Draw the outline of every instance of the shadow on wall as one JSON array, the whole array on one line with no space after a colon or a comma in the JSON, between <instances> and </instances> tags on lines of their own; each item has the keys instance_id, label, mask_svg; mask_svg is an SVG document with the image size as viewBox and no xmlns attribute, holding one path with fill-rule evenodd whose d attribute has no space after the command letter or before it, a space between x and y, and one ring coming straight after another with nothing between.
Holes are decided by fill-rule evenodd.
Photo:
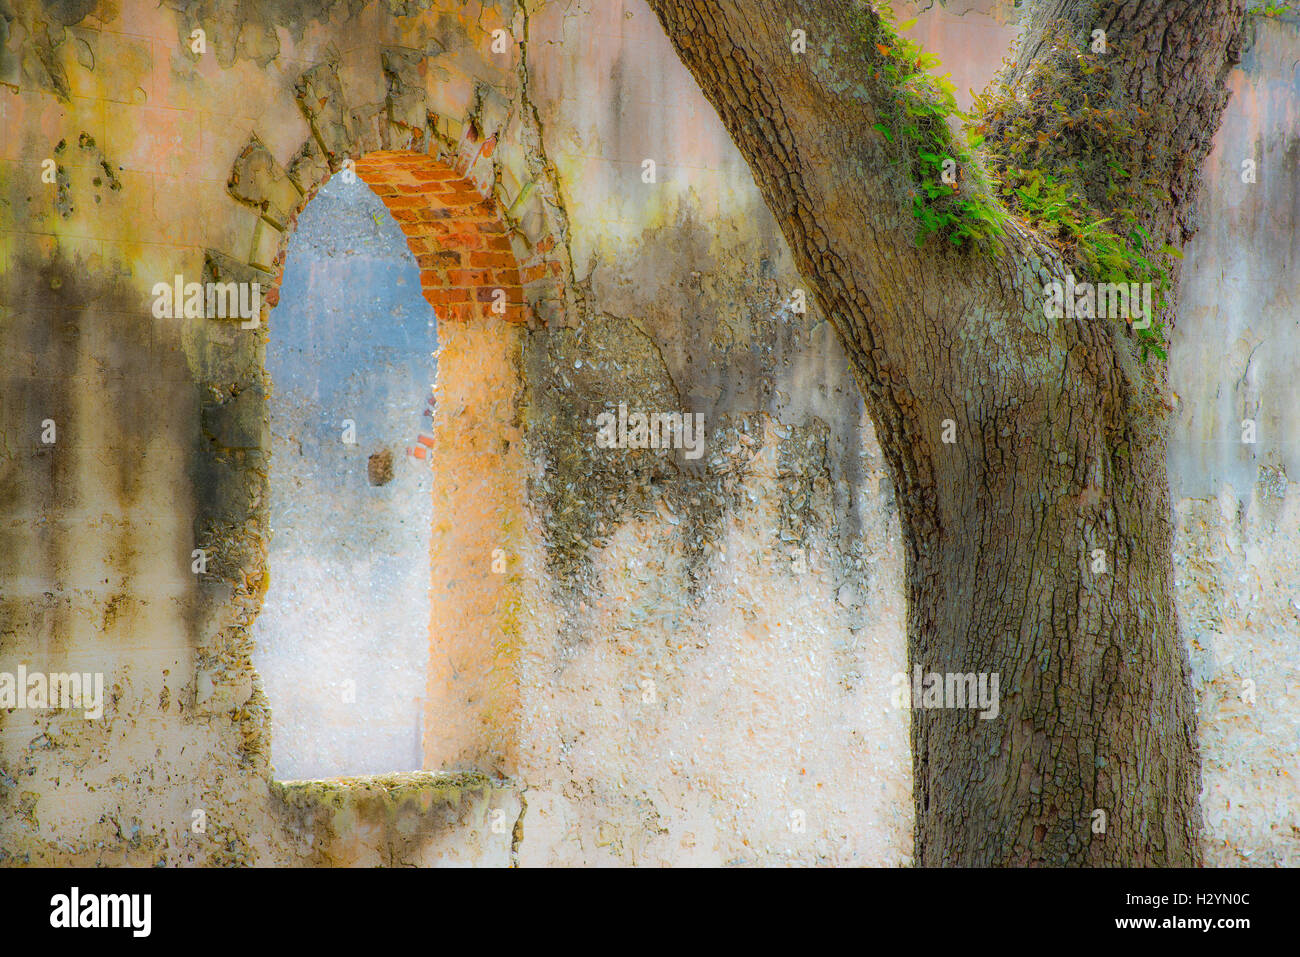
<instances>
[{"instance_id":1,"label":"shadow on wall","mask_svg":"<svg viewBox=\"0 0 1300 957\"><path fill-rule=\"evenodd\" d=\"M422 416L435 374L436 318L422 295L418 269L403 234L382 203L362 181L335 176L302 212L289 246L279 304L269 318L266 363L272 386L269 408L271 425L269 587L264 607L253 627L256 662L272 707L272 757L278 779L294 779L413 770L423 768L421 723L428 657L431 482L425 463L404 454L422 428Z\"/></svg>"}]
</instances>

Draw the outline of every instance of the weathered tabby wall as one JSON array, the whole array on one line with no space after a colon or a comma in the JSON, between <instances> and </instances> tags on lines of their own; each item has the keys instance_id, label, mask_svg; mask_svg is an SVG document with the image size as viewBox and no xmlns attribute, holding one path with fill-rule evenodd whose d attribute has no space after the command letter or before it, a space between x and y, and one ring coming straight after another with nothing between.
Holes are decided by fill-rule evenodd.
<instances>
[{"instance_id":1,"label":"weathered tabby wall","mask_svg":"<svg viewBox=\"0 0 1300 957\"><path fill-rule=\"evenodd\" d=\"M24 4L6 19L4 286L6 366L5 464L6 530L18 562L6 568L2 665L104 670L115 697L99 725L65 713L15 711L3 716L3 853L9 862L83 860L182 863L361 860L343 826L316 827L304 852L305 804L362 805L360 785L295 788L291 814L269 762L269 701L251 662L250 626L265 588L268 452L262 330L214 319L154 320L151 286L174 276L274 282L294 216L329 171L378 148L426 150L495 199L521 265L527 324L440 310L439 404L433 425L435 629L456 635L464 653L433 660L425 752L431 768L489 771L502 784L470 809L462 859L585 862L901 861L908 840L904 719L880 694L902 657L891 498L846 366L824 321L794 307L798 277L746 170L644 8L401 4L172 8ZM702 453L597 448L594 417L622 402L637 410L704 414ZM45 417L60 423L52 448L38 441ZM41 184L41 159L55 159L58 183ZM204 573L191 572L192 549L211 551ZM206 30L207 52L191 52L191 30ZM402 849L403 859L431 860L421 845ZM641 181L646 158L658 163L655 183Z\"/></svg>"},{"instance_id":2,"label":"weathered tabby wall","mask_svg":"<svg viewBox=\"0 0 1300 957\"><path fill-rule=\"evenodd\" d=\"M909 858L911 815L905 714L890 707L891 677L904 663L898 533L888 480L839 345L814 307L799 313L791 258L738 153L640 1L478 5L454 0L183 5L11 0L0 8L0 432L0 669L103 670L110 695L99 723L68 712L0 711L0 863L901 863ZM269 761L269 701L252 664L250 625L262 601L267 516L265 331L215 319L154 319L150 288L176 275L274 281L295 213L329 172L378 149L423 151L478 185L508 229L525 299L505 320L486 310L440 311L439 416L434 423L433 618L458 636L456 666L432 671L424 753L431 771L482 771L487 777L409 776L281 786ZM1294 263L1295 149L1294 24L1267 23L1242 70L1206 186L1233 229L1206 229L1190 252L1175 361L1193 441L1174 460L1184 618L1200 681L1211 861L1296 862L1300 799L1286 762L1295 752L1297 506L1284 472L1294 453L1295 307L1276 281L1241 285L1231 301L1206 289L1252 234L1251 276L1277 279ZM971 86L989 77L1014 32L1002 7L964 12L952 3L917 28ZM704 414L704 453L598 448L595 417L618 407ZM1227 440L1239 411L1209 399L1249 387L1266 425L1247 463ZM1226 325L1270 372L1189 360L1189 350L1223 355ZM1265 200L1230 182L1239 152L1259 158ZM194 548L212 552L202 575L190 570ZM1243 676L1257 676L1254 702L1240 700ZM207 52L191 52L191 30L206 30ZM41 442L44 419L57 422L56 442ZM54 160L56 183L41 182L43 159ZM443 248L472 240L449 229Z\"/></svg>"}]
</instances>

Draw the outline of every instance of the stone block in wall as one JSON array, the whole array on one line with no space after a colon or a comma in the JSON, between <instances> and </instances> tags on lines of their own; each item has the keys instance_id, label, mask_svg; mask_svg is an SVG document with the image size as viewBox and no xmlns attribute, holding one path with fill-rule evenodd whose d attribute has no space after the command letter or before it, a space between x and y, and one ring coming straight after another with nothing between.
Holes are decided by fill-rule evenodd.
<instances>
[{"instance_id":1,"label":"stone block in wall","mask_svg":"<svg viewBox=\"0 0 1300 957\"><path fill-rule=\"evenodd\" d=\"M259 284L263 314L268 304L265 298L275 279L274 273L255 264L246 263L213 249L206 249L202 280L203 284L216 283ZM265 228L274 235L278 235L273 227L267 226L264 220L258 218L254 233L254 242L258 241L258 230ZM237 316L230 316L225 319L217 318L206 320L214 322L232 321L242 324L245 320Z\"/></svg>"},{"instance_id":2,"label":"stone block in wall","mask_svg":"<svg viewBox=\"0 0 1300 957\"><path fill-rule=\"evenodd\" d=\"M504 148L497 151L495 158L501 170L500 181L507 191L508 199L506 205L512 204L524 186L533 180L533 174L528 164L525 142L513 131L508 129L501 138L503 144L510 144L509 148ZM518 126L512 120L511 126Z\"/></svg>"},{"instance_id":3,"label":"stone block in wall","mask_svg":"<svg viewBox=\"0 0 1300 957\"><path fill-rule=\"evenodd\" d=\"M529 181L526 176L521 177L516 167L509 161L517 151L508 149L502 158L501 172L498 182L499 189L498 194L504 208L509 209L518 197L524 186Z\"/></svg>"},{"instance_id":4,"label":"stone block in wall","mask_svg":"<svg viewBox=\"0 0 1300 957\"><path fill-rule=\"evenodd\" d=\"M336 65L339 79L347 101L351 105L381 103L386 99L386 78L382 70L377 68L375 47L367 43L342 52L337 59L331 59Z\"/></svg>"},{"instance_id":5,"label":"stone block in wall","mask_svg":"<svg viewBox=\"0 0 1300 957\"><path fill-rule=\"evenodd\" d=\"M330 167L314 138L307 138L289 163L287 175L303 194L308 194L330 175Z\"/></svg>"},{"instance_id":6,"label":"stone block in wall","mask_svg":"<svg viewBox=\"0 0 1300 957\"><path fill-rule=\"evenodd\" d=\"M255 228L249 259L250 265L258 269L265 270L269 273L275 273L275 260L280 248L282 236L282 231L276 227L271 225L263 219L258 221ZM264 292L270 287L263 287Z\"/></svg>"},{"instance_id":7,"label":"stone block in wall","mask_svg":"<svg viewBox=\"0 0 1300 957\"><path fill-rule=\"evenodd\" d=\"M385 47L381 52L381 63L386 82L387 94L386 109L390 124L408 127L414 130L423 130L427 121L427 97L420 74L422 55L419 51L394 47Z\"/></svg>"},{"instance_id":8,"label":"stone block in wall","mask_svg":"<svg viewBox=\"0 0 1300 957\"><path fill-rule=\"evenodd\" d=\"M131 384L113 382L107 386L115 393L126 392L133 386L146 382L154 384L164 380L158 374L161 370L149 366L154 335L153 320L148 314L139 312L105 313L91 308L80 316L78 338L79 368L83 374L103 380L124 379L134 380Z\"/></svg>"},{"instance_id":9,"label":"stone block in wall","mask_svg":"<svg viewBox=\"0 0 1300 957\"><path fill-rule=\"evenodd\" d=\"M227 182L227 189L235 199L260 211L267 220L281 229L286 228L301 196L301 192L267 148L254 134L241 151L235 162Z\"/></svg>"},{"instance_id":10,"label":"stone block in wall","mask_svg":"<svg viewBox=\"0 0 1300 957\"><path fill-rule=\"evenodd\" d=\"M450 148L448 156L454 155L456 147L464 137L465 125L463 121L450 116L440 115L438 123L438 131L443 142Z\"/></svg>"},{"instance_id":11,"label":"stone block in wall","mask_svg":"<svg viewBox=\"0 0 1300 957\"><path fill-rule=\"evenodd\" d=\"M105 142L105 108L103 102L78 99L68 103L56 102L45 94L24 92L14 93L7 90L0 102L0 127L7 129L20 122L19 117L31 117L31 122L37 123L37 131L30 136L0 136L0 158L34 167L33 182L39 182L39 160L46 157L55 158L59 167L96 166L105 158L97 146ZM42 155L38 157L28 153L34 146ZM96 148L82 148L83 143L89 147L89 142L95 142Z\"/></svg>"},{"instance_id":12,"label":"stone block in wall","mask_svg":"<svg viewBox=\"0 0 1300 957\"><path fill-rule=\"evenodd\" d=\"M263 290L267 288L273 278L269 272L247 264L217 250L206 249L203 272L203 282L254 282L261 283Z\"/></svg>"},{"instance_id":13,"label":"stone block in wall","mask_svg":"<svg viewBox=\"0 0 1300 957\"><path fill-rule=\"evenodd\" d=\"M487 138L500 134L506 125L511 113L511 102L497 89L486 84L480 83L476 86L473 116L481 138Z\"/></svg>"},{"instance_id":14,"label":"stone block in wall","mask_svg":"<svg viewBox=\"0 0 1300 957\"><path fill-rule=\"evenodd\" d=\"M37 642L48 642L55 637L53 626L55 619L69 613L72 599L50 595L46 584L38 579L23 586L14 580L6 582L6 591L0 595L0 621L5 623L3 634L6 639L14 635L29 636ZM30 531L20 527L11 527L0 532L0 544L6 548L5 554L17 554L16 549L26 547L30 541ZM23 653L7 640L0 647L0 660L9 665L8 657ZM59 533L67 534L71 529L60 526Z\"/></svg>"},{"instance_id":15,"label":"stone block in wall","mask_svg":"<svg viewBox=\"0 0 1300 957\"><path fill-rule=\"evenodd\" d=\"M469 75L448 64L437 62L427 62L422 82L426 95L426 102L430 111L444 117L460 120L467 115L475 100L476 81ZM460 139L458 132L452 142L456 142Z\"/></svg>"},{"instance_id":16,"label":"stone block in wall","mask_svg":"<svg viewBox=\"0 0 1300 957\"><path fill-rule=\"evenodd\" d=\"M509 209L506 214L531 245L535 245L543 240L550 232L549 224L544 200L535 183L529 183L524 188Z\"/></svg>"},{"instance_id":17,"label":"stone block in wall","mask_svg":"<svg viewBox=\"0 0 1300 957\"><path fill-rule=\"evenodd\" d=\"M336 65L329 60L307 69L295 83L295 94L331 167L335 169L350 152L361 131L356 127L356 122L344 99L342 86Z\"/></svg>"},{"instance_id":18,"label":"stone block in wall","mask_svg":"<svg viewBox=\"0 0 1300 957\"><path fill-rule=\"evenodd\" d=\"M220 215L212 215L210 206L202 224L202 247L208 249L231 250L243 255L261 217L260 212L251 207L231 202L214 187L207 194L207 201L220 211Z\"/></svg>"},{"instance_id":19,"label":"stone block in wall","mask_svg":"<svg viewBox=\"0 0 1300 957\"><path fill-rule=\"evenodd\" d=\"M382 148L386 150L409 150L417 152L424 152L426 141L425 130L391 122L387 117L381 115L381 138Z\"/></svg>"},{"instance_id":20,"label":"stone block in wall","mask_svg":"<svg viewBox=\"0 0 1300 957\"><path fill-rule=\"evenodd\" d=\"M492 152L490 145L480 151L478 157L469 166L466 172L466 178L471 182L481 195L490 196L494 190L495 186L496 167L491 158ZM488 143L494 145L492 141Z\"/></svg>"}]
</instances>

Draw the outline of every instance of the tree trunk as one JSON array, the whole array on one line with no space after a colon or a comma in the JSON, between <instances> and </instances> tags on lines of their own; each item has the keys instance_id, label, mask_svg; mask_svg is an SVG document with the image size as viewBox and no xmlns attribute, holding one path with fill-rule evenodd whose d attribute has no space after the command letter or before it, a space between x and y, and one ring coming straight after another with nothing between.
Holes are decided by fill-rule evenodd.
<instances>
[{"instance_id":1,"label":"tree trunk","mask_svg":"<svg viewBox=\"0 0 1300 957\"><path fill-rule=\"evenodd\" d=\"M916 188L901 174L893 140L874 132L893 93L877 80L889 45L873 43L879 23L871 10L849 0L697 3L692 0L650 0L670 39L744 154L801 270L848 351L895 483L905 546L909 672L998 675L997 717L968 708L916 708L911 716L915 813L914 860L920 865L1193 865L1200 862L1200 775L1194 698L1174 600L1171 515L1165 457L1169 405L1164 363L1141 360L1136 340L1120 322L1091 319L1047 319L1043 309L1044 283L1070 272L1055 243L1013 218L988 256L931 239L918 250L910 204ZM1224 106L1226 73L1235 60L1243 12L1235 0L1117 3L1056 1L1034 10L1008 82L1069 83L1035 67L1053 29L1082 45L1099 25L1128 58L1114 73L1111 101L1153 118L1123 144L1134 152L1133 176L1155 178L1169 193L1141 218L1157 242L1186 241L1200 166ZM792 30L805 30L808 53L791 51ZM997 147L1013 135L1009 122L989 135ZM1040 168L1069 161L1068 142ZM1097 206L1105 208L1106 190L1093 183Z\"/></svg>"},{"instance_id":2,"label":"tree trunk","mask_svg":"<svg viewBox=\"0 0 1300 957\"><path fill-rule=\"evenodd\" d=\"M1092 350L1079 344L1056 375L1038 384L1023 380L1010 390L978 376L950 397L958 425L955 444L930 446L937 505L919 516L915 505L902 505L915 547L907 568L909 664L926 672L986 672L999 675L1000 710L993 721L963 710L913 710L911 731L916 818L915 859L918 864L1189 865L1199 861L1199 769L1194 702L1174 605L1164 420L1135 405L1143 397L1117 368L1088 367Z\"/></svg>"}]
</instances>

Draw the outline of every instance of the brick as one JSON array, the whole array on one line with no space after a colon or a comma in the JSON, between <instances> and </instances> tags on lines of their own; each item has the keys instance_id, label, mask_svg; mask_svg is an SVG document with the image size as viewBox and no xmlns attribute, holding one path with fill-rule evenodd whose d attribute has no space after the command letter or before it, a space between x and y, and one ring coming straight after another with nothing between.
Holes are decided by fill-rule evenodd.
<instances>
[{"instance_id":1,"label":"brick","mask_svg":"<svg viewBox=\"0 0 1300 957\"><path fill-rule=\"evenodd\" d=\"M433 252L422 252L416 256L417 265L424 270L440 270L455 269L461 265L462 254L454 250L440 250ZM426 240L415 240L422 243L427 242Z\"/></svg>"},{"instance_id":2,"label":"brick","mask_svg":"<svg viewBox=\"0 0 1300 957\"><path fill-rule=\"evenodd\" d=\"M422 168L426 166L429 161L425 154L413 151L391 152L389 159L389 164L394 167L408 170Z\"/></svg>"},{"instance_id":3,"label":"brick","mask_svg":"<svg viewBox=\"0 0 1300 957\"><path fill-rule=\"evenodd\" d=\"M447 226L443 224L429 222L418 219L418 211L412 211L417 214L417 219L408 223L402 227L409 240L413 240L423 237L426 241L436 243L447 234Z\"/></svg>"},{"instance_id":4,"label":"brick","mask_svg":"<svg viewBox=\"0 0 1300 957\"><path fill-rule=\"evenodd\" d=\"M468 304L474 301L473 291L468 289L449 287L440 287L438 288L424 288L422 292L427 301L434 306L457 304Z\"/></svg>"},{"instance_id":5,"label":"brick","mask_svg":"<svg viewBox=\"0 0 1300 957\"><path fill-rule=\"evenodd\" d=\"M367 162L385 165L395 165L405 160L417 155L402 151L384 150L375 150L366 157Z\"/></svg>"},{"instance_id":6,"label":"brick","mask_svg":"<svg viewBox=\"0 0 1300 957\"><path fill-rule=\"evenodd\" d=\"M472 228L453 223L447 227L445 232L441 233L446 247L459 249L466 252L471 256L480 250L482 243L482 237ZM515 265L512 260L501 265ZM477 265L470 261L470 266ZM490 266L494 264L481 264Z\"/></svg>"},{"instance_id":7,"label":"brick","mask_svg":"<svg viewBox=\"0 0 1300 957\"><path fill-rule=\"evenodd\" d=\"M483 267L512 267L516 265L513 254L506 252L493 252L476 250L469 253L469 265L476 268Z\"/></svg>"},{"instance_id":8,"label":"brick","mask_svg":"<svg viewBox=\"0 0 1300 957\"><path fill-rule=\"evenodd\" d=\"M367 174L363 175L358 173L359 178L373 189L377 190L381 188L389 195L399 195L405 192L421 192L419 184L413 184L405 178L400 176ZM403 187L410 187L409 191Z\"/></svg>"},{"instance_id":9,"label":"brick","mask_svg":"<svg viewBox=\"0 0 1300 957\"><path fill-rule=\"evenodd\" d=\"M522 288L518 286L510 286L503 284L490 284L478 288L474 294L477 301L491 304L497 301L497 290L503 290L505 294L505 304L522 304L524 300Z\"/></svg>"},{"instance_id":10,"label":"brick","mask_svg":"<svg viewBox=\"0 0 1300 957\"><path fill-rule=\"evenodd\" d=\"M455 286L476 287L490 283L493 272L489 269L449 269L447 273L447 281Z\"/></svg>"},{"instance_id":11,"label":"brick","mask_svg":"<svg viewBox=\"0 0 1300 957\"><path fill-rule=\"evenodd\" d=\"M449 192L447 202L462 205L471 205L476 206L484 202L482 195L475 189L471 187L457 184Z\"/></svg>"},{"instance_id":12,"label":"brick","mask_svg":"<svg viewBox=\"0 0 1300 957\"><path fill-rule=\"evenodd\" d=\"M416 169L412 171L413 177L421 183L440 183L457 178L456 174L449 168L432 168Z\"/></svg>"}]
</instances>

